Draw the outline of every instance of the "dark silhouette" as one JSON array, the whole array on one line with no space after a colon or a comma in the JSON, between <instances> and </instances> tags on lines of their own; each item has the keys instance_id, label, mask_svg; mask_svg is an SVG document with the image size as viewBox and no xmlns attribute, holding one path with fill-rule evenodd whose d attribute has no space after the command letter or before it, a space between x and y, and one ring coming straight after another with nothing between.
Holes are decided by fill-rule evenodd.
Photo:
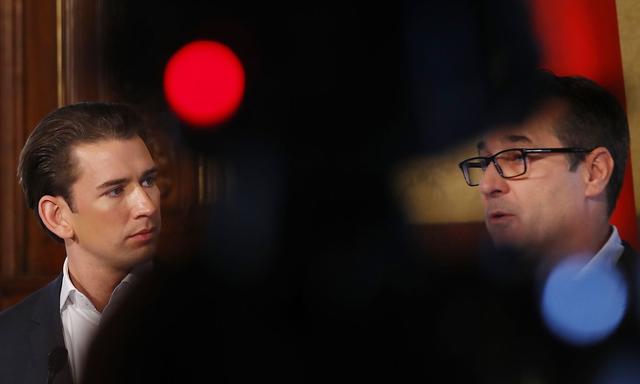
<instances>
[{"instance_id":1,"label":"dark silhouette","mask_svg":"<svg viewBox=\"0 0 640 384\"><path fill-rule=\"evenodd\" d=\"M446 377L449 382L490 382L494 370L481 367L493 343L480 318L491 292L474 266L464 270L444 263L418 246L390 188L390 177L396 166L409 157L436 151L483 130L489 124L521 118L530 102L537 56L522 3L509 1L479 2L469 0L455 3L408 1L391 4L298 4L292 7L269 4L198 2L180 7L131 5L114 9L123 14L112 35L118 43L109 55L121 82L136 91L128 95L134 100L155 99L162 111L159 70L168 53L193 37L217 39L232 45L247 68L247 95L235 118L216 131L196 133L175 121L171 133L195 150L229 164L234 170L234 192L206 208L209 214L199 230L200 243L189 264L178 270L157 262L155 271L97 338L87 371L87 383L195 382L275 380L279 382L375 381L402 382ZM150 25L134 27L141 13ZM145 28L158 36L146 44ZM143 59L128 65L134 52ZM491 329L500 331L501 323L490 323ZM500 313L500 302L490 308Z\"/></svg>"}]
</instances>

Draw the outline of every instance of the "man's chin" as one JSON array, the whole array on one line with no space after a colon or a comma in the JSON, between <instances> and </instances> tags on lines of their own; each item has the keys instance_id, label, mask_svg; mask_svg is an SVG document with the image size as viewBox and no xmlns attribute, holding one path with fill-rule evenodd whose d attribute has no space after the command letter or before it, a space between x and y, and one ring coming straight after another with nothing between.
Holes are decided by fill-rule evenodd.
<instances>
[{"instance_id":1,"label":"man's chin","mask_svg":"<svg viewBox=\"0 0 640 384\"><path fill-rule=\"evenodd\" d=\"M153 244L148 247L141 255L141 262L145 262L151 260L154 256L156 254L156 250L157 248L156 244Z\"/></svg>"},{"instance_id":2,"label":"man's chin","mask_svg":"<svg viewBox=\"0 0 640 384\"><path fill-rule=\"evenodd\" d=\"M495 247L501 250L511 251L521 253L527 251L527 247L525 245L523 240L506 231L495 231L490 229L489 232L493 243Z\"/></svg>"},{"instance_id":3,"label":"man's chin","mask_svg":"<svg viewBox=\"0 0 640 384\"><path fill-rule=\"evenodd\" d=\"M146 262L152 260L156 252L156 243L150 244L144 246L137 249L129 255L128 260L133 268L138 265Z\"/></svg>"},{"instance_id":4,"label":"man's chin","mask_svg":"<svg viewBox=\"0 0 640 384\"><path fill-rule=\"evenodd\" d=\"M508 253L525 260L536 262L540 261L540 251L538 248L531 245L520 239L509 237L500 237L492 235L492 240L495 248L504 253Z\"/></svg>"}]
</instances>

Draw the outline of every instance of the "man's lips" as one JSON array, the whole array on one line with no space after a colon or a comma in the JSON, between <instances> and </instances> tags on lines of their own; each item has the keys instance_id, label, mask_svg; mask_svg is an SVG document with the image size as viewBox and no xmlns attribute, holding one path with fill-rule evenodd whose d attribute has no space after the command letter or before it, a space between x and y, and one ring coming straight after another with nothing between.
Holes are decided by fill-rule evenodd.
<instances>
[{"instance_id":1,"label":"man's lips","mask_svg":"<svg viewBox=\"0 0 640 384\"><path fill-rule=\"evenodd\" d=\"M154 235L156 231L156 227L149 227L151 228L146 228L139 231L127 237L132 238L138 238L142 240L147 239L149 239L154 236Z\"/></svg>"},{"instance_id":2,"label":"man's lips","mask_svg":"<svg viewBox=\"0 0 640 384\"><path fill-rule=\"evenodd\" d=\"M487 220L492 223L495 222L500 222L514 217L515 215L511 213L503 211L492 211L487 214Z\"/></svg>"}]
</instances>

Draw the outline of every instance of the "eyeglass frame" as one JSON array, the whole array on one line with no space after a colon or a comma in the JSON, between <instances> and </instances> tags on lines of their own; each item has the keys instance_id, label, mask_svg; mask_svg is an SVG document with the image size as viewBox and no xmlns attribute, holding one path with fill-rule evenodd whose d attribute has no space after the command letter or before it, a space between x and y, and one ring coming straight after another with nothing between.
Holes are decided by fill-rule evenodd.
<instances>
[{"instance_id":1,"label":"eyeglass frame","mask_svg":"<svg viewBox=\"0 0 640 384\"><path fill-rule=\"evenodd\" d=\"M480 183L472 184L470 178L467 166L465 171L464 164L474 160L484 160L487 165L482 172L485 172L491 162L493 163L499 175L505 179L510 179L524 175L527 171L527 155L533 153L591 153L595 148L590 149L574 147L565 147L563 148L509 148L498 152L491 156L478 156L466 159L460 162L458 166L462 172L466 183L470 186L478 186ZM522 173L510 176L505 176L501 167L496 161L496 159L501 153L518 150L522 153L524 164L524 169Z\"/></svg>"}]
</instances>

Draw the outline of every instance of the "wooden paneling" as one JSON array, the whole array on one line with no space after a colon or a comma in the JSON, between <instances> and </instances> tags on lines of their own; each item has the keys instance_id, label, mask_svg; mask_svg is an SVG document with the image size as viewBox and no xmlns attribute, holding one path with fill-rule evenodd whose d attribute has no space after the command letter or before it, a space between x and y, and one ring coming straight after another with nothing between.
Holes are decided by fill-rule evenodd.
<instances>
[{"instance_id":1,"label":"wooden paneling","mask_svg":"<svg viewBox=\"0 0 640 384\"><path fill-rule=\"evenodd\" d=\"M56 13L55 2L43 2L32 0L15 0L1 2L2 22L2 34L0 50L2 57L0 65L1 110L0 125L2 133L0 140L1 151L0 155L2 171L0 206L2 206L1 226L1 273L2 277L49 276L59 269L62 249L41 232L32 214L24 206L24 200L16 179L16 171L18 156L29 130L47 113L57 107L56 60Z\"/></svg>"},{"instance_id":2,"label":"wooden paneling","mask_svg":"<svg viewBox=\"0 0 640 384\"><path fill-rule=\"evenodd\" d=\"M24 135L19 146L21 148L28 134L41 119L45 115L55 109L58 105L57 58L57 34L56 1L43 2L38 0L24 0L23 15L24 33L22 41L24 53L23 61L24 75ZM24 244L25 248L25 258L21 275L36 276L52 276L58 273L61 263L64 258L64 250L61 245L46 236L40 228L32 213L27 211L25 219L26 228ZM24 206L24 199L20 202Z\"/></svg>"},{"instance_id":3,"label":"wooden paneling","mask_svg":"<svg viewBox=\"0 0 640 384\"><path fill-rule=\"evenodd\" d=\"M0 133L0 199L0 277L11 276L20 271L21 253L23 249L21 240L23 236L22 202L15 176L18 143L22 141L23 119L23 99L22 42L23 38L22 1L1 1L0 6Z\"/></svg>"},{"instance_id":4,"label":"wooden paneling","mask_svg":"<svg viewBox=\"0 0 640 384\"><path fill-rule=\"evenodd\" d=\"M53 242L43 237L31 213L25 207L24 200L16 178L16 171L19 154L29 129L46 113L56 107L55 56L55 4L26 0L0 1L0 133L0 225L0 308L5 308L46 283L59 267L55 255L62 255Z\"/></svg>"}]
</instances>

